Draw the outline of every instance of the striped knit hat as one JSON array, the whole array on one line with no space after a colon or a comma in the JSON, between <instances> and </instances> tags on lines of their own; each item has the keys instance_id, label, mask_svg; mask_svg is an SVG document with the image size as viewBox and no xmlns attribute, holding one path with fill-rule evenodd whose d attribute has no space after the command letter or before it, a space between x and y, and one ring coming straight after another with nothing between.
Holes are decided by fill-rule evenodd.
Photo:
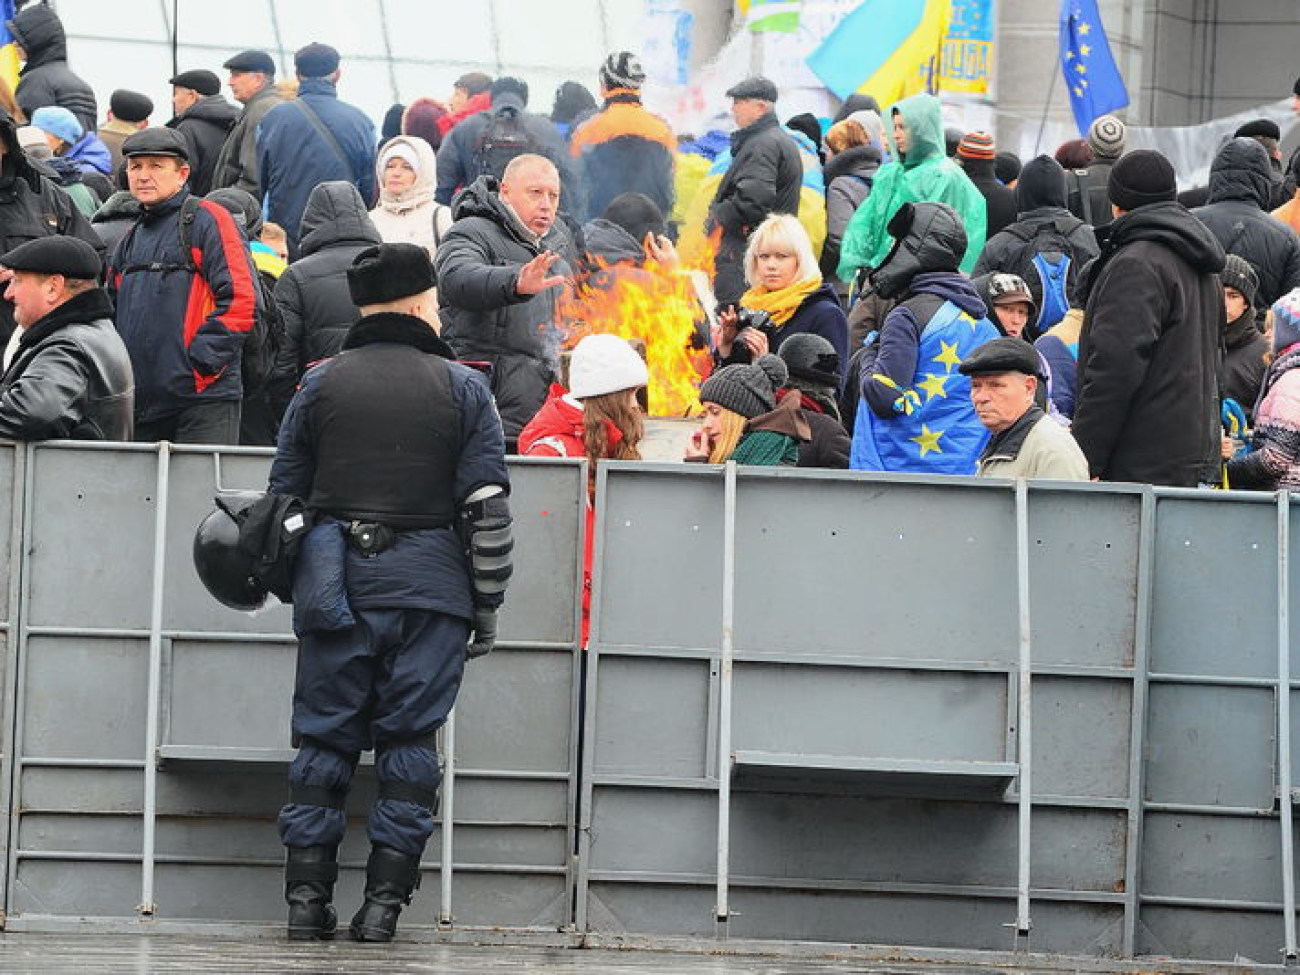
<instances>
[{"instance_id":1,"label":"striped knit hat","mask_svg":"<svg viewBox=\"0 0 1300 975\"><path fill-rule=\"evenodd\" d=\"M994 160L996 153L996 149L993 136L986 132L972 132L964 135L958 145L957 154L964 158Z\"/></svg>"},{"instance_id":2,"label":"striped knit hat","mask_svg":"<svg viewBox=\"0 0 1300 975\"><path fill-rule=\"evenodd\" d=\"M609 55L602 64L600 71L600 83L607 89L628 89L639 90L644 82L646 75L638 57L631 52L621 51Z\"/></svg>"},{"instance_id":3,"label":"striped knit hat","mask_svg":"<svg viewBox=\"0 0 1300 975\"><path fill-rule=\"evenodd\" d=\"M1285 295L1276 302L1271 309L1273 326L1272 350L1277 353L1300 341L1300 289L1296 289Z\"/></svg>"},{"instance_id":4,"label":"striped knit hat","mask_svg":"<svg viewBox=\"0 0 1300 975\"><path fill-rule=\"evenodd\" d=\"M1089 128L1087 141L1097 158L1117 159L1122 155L1126 146L1127 131L1124 122L1112 115L1103 115L1096 119Z\"/></svg>"}]
</instances>

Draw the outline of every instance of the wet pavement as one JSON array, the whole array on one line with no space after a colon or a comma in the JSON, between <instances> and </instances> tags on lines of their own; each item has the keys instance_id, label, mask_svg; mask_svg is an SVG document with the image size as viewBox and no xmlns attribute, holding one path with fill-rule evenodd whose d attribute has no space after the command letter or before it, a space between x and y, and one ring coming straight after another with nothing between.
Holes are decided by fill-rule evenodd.
<instances>
[{"instance_id":1,"label":"wet pavement","mask_svg":"<svg viewBox=\"0 0 1300 975\"><path fill-rule=\"evenodd\" d=\"M941 972L959 975L995 969L950 965L899 965L852 959L767 958L629 950L625 951L425 944L402 942L386 945L362 945L344 941L297 945L266 939L199 938L158 935L117 935L0 933L0 971L8 975L73 972L100 975L144 975L148 973L297 973L377 975L395 973L439 973L443 975L525 975L674 975L679 972L694 975L897 975ZM1028 969L996 968L1005 975Z\"/></svg>"}]
</instances>

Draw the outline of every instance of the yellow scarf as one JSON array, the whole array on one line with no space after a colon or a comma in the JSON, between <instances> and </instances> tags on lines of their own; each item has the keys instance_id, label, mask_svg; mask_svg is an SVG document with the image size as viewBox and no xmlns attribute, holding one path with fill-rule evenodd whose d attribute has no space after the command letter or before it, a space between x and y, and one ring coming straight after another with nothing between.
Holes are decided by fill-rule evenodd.
<instances>
[{"instance_id":1,"label":"yellow scarf","mask_svg":"<svg viewBox=\"0 0 1300 975\"><path fill-rule=\"evenodd\" d=\"M818 289L823 283L820 276L807 278L775 291L758 288L752 288L744 293L739 303L745 307L767 312L777 326L785 325L809 295Z\"/></svg>"}]
</instances>

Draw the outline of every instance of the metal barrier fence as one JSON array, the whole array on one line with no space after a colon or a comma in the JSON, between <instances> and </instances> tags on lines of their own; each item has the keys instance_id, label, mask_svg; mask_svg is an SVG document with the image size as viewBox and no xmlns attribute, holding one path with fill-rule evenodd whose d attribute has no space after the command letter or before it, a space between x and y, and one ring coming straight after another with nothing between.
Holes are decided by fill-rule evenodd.
<instances>
[{"instance_id":1,"label":"metal barrier fence","mask_svg":"<svg viewBox=\"0 0 1300 975\"><path fill-rule=\"evenodd\" d=\"M1152 956L1275 963L1295 954L1290 741L1290 502L1284 498L1087 485L1035 485L785 471L609 465L601 470L581 829L578 925L596 943L630 937L823 941L1121 957Z\"/></svg>"},{"instance_id":2,"label":"metal barrier fence","mask_svg":"<svg viewBox=\"0 0 1300 975\"><path fill-rule=\"evenodd\" d=\"M282 858L273 820L285 797L295 648L287 607L243 615L223 608L203 590L190 564L193 533L218 488L264 488L271 453L265 450L51 444L6 449L0 462L12 469L15 492L0 503L0 525L11 525L5 506L17 497L23 516L12 520L22 571L5 574L20 606L14 652L6 654L4 772L9 816L4 883L6 927L13 931L88 921L113 926L142 919L265 923L281 916ZM442 817L453 824L430 841L424 891L410 912L411 923L488 925L556 931L571 923L578 698L577 613L586 469L577 463L540 465L521 460L513 465L516 529L523 542L498 652L473 664L440 748L446 773ZM374 777L364 768L348 808L352 824L341 855L340 899L358 900L367 846L358 812L374 797Z\"/></svg>"},{"instance_id":3,"label":"metal barrier fence","mask_svg":"<svg viewBox=\"0 0 1300 975\"><path fill-rule=\"evenodd\" d=\"M1295 956L1291 638L1291 502L1284 496L649 464L606 464L599 469L591 651L577 651L587 470L577 462L512 460L518 562L497 652L473 664L443 739L445 820L425 859L425 887L403 921L409 929L566 944L812 942L1133 958L1278 961ZM192 533L217 488L264 485L268 450L50 444L0 448L0 596L5 678L0 734L6 929L281 925L281 853L272 821L283 799L294 647L286 609L234 614L206 596L189 565ZM355 818L342 854L341 903L357 900L366 839ZM373 797L374 781L363 768L351 811Z\"/></svg>"}]
</instances>

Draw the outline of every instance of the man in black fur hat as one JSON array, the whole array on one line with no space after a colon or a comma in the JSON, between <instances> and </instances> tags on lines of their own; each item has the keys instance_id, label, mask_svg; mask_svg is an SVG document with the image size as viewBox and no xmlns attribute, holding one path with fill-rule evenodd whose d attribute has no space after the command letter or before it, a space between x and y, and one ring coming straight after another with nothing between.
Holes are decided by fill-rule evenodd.
<instances>
[{"instance_id":1,"label":"man in black fur hat","mask_svg":"<svg viewBox=\"0 0 1300 975\"><path fill-rule=\"evenodd\" d=\"M425 250L414 244L381 244L359 253L348 273L351 297L364 316L349 329L342 352L307 373L285 416L269 481L272 492L303 498L317 520L299 551L294 583L294 622L300 645L291 732L300 749L290 769L290 796L279 817L280 838L287 848L286 881L291 940L330 939L336 926L333 896L338 850L346 825L345 800L360 753L373 748L379 792L366 827L372 844L366 872L365 900L349 926L357 941L391 941L400 911L419 883L419 861L434 824L440 774L433 739L454 704L466 659L493 649L497 614L511 570L511 519L501 423L484 377L459 363L439 334L433 294L436 275Z\"/></svg>"}]
</instances>

